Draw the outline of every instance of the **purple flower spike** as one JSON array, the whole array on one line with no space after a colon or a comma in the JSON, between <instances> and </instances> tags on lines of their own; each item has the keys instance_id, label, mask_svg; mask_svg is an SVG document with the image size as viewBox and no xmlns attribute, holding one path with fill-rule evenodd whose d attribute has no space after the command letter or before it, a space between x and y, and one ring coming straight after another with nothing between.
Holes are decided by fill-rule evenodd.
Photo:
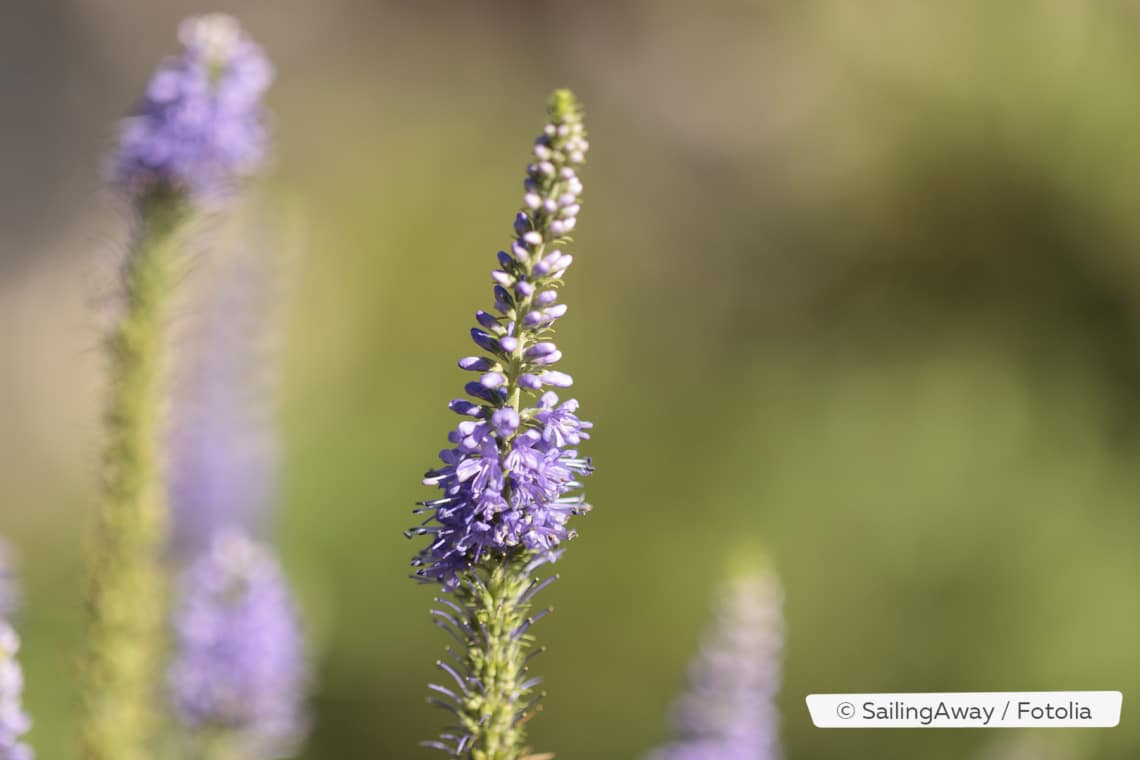
<instances>
[{"instance_id":1,"label":"purple flower spike","mask_svg":"<svg viewBox=\"0 0 1140 760\"><path fill-rule=\"evenodd\" d=\"M515 216L511 255L499 255L493 290L496 314L476 317L487 331L473 330L474 341L491 356L461 360L460 367L482 372L480 381L466 384L470 406L453 400L451 408L471 418L460 422L447 437L452 447L440 452L441 466L428 472L423 482L439 489L437 497L421 502L417 513L427 518L406 535L427 537L428 543L412 561L420 580L440 584L447 593L436 600L435 623L457 640L459 651L450 650L451 662L439 662L444 682L432 685L429 701L453 713L440 737L423 743L455 758L499 758L546 757L530 750L524 733L542 693L535 693L541 680L529 674L533 625L550 611L532 609L533 598L554 579L534 577L535 570L560 556L562 543L575 536L567 523L571 517L588 511L579 482L592 471L590 461L578 455L577 444L588 437L589 423L578 420L576 401L560 402L552 393L535 400L549 377L570 379L548 368L563 356L551 339L554 304L568 257L556 249L568 243L557 232L563 216L557 199L569 193L577 200L580 188L574 168L586 146L578 103L568 91L557 91L550 101L549 121L535 145L536 162L529 167L522 210Z\"/></svg>"},{"instance_id":2,"label":"purple flower spike","mask_svg":"<svg viewBox=\"0 0 1140 760\"><path fill-rule=\"evenodd\" d=\"M779 715L774 701L780 685L783 638L782 591L776 579L768 573L751 573L732 580L723 589L715 605L715 618L690 669L690 689L674 706L672 724L679 737L678 741L652 752L645 760L779 760L782 756L778 735Z\"/></svg>"},{"instance_id":3,"label":"purple flower spike","mask_svg":"<svg viewBox=\"0 0 1140 760\"><path fill-rule=\"evenodd\" d=\"M180 581L179 602L175 611L175 634L179 652L168 673L175 712L183 725L208 737L212 732L225 732L239 749L237 755L255 760L272 760L291 756L308 729L303 703L308 674L295 605L279 566L268 551L240 534L219 535L211 547L188 567Z\"/></svg>"},{"instance_id":4,"label":"purple flower spike","mask_svg":"<svg viewBox=\"0 0 1140 760\"><path fill-rule=\"evenodd\" d=\"M178 337L179 355L174 363L166 469L172 531L171 554L183 571L172 609L175 644L168 676L174 713L184 733L186 757L234 756L258 760L290 756L305 735L304 691L306 670L300 625L286 582L269 550L253 540L270 534L278 478L279 450L272 404L275 358L270 341L275 294L271 261L259 251L238 249L205 260L190 313Z\"/></svg>"},{"instance_id":5,"label":"purple flower spike","mask_svg":"<svg viewBox=\"0 0 1140 760\"><path fill-rule=\"evenodd\" d=\"M250 40L235 19L219 13L187 19L179 29L182 52L164 62L153 76L133 115L123 122L112 172L114 181L136 198L164 188L188 193L200 200L222 195L235 181L252 173L262 164L267 150L268 137L261 100L273 77L272 67L258 45Z\"/></svg>"},{"instance_id":6,"label":"purple flower spike","mask_svg":"<svg viewBox=\"0 0 1140 760\"><path fill-rule=\"evenodd\" d=\"M23 674L16 657L21 642L14 629L6 621L0 620L0 760L31 760L35 757L30 747L19 740L31 727L30 719L23 709L21 698L23 687Z\"/></svg>"},{"instance_id":7,"label":"purple flower spike","mask_svg":"<svg viewBox=\"0 0 1140 760\"><path fill-rule=\"evenodd\" d=\"M460 574L483 560L501 561L526 552L547 552L574 534L565 525L570 516L586 509L576 491L590 468L575 449L591 425L576 418L577 402L535 401L544 386L568 387L570 376L552 369L563 357L552 340L551 324L566 313L567 306L556 303L562 275L571 260L562 233L570 227L581 206L581 186L576 170L587 147L583 125L572 95L562 92L552 102L549 122L534 145L537 162L529 166L522 209L515 214L510 255L500 252L492 277L495 283L495 314L479 310L472 338L489 356L463 358L461 368L482 373L479 381L465 385L472 403L451 402L452 410L487 422L460 426L450 439L457 447L442 452L443 466L429 474L428 481L442 490L440 497L420 505L428 520L408 534L429 536L430 542L413 560L418 578L456 588Z\"/></svg>"},{"instance_id":8,"label":"purple flower spike","mask_svg":"<svg viewBox=\"0 0 1140 760\"><path fill-rule=\"evenodd\" d=\"M18 596L15 579L9 566L6 547L0 543L0 760L33 760L34 754L30 747L20 740L31 727L31 720L22 707L22 696L24 684L23 672L16 657L20 647L20 639L8 619L14 614Z\"/></svg>"}]
</instances>

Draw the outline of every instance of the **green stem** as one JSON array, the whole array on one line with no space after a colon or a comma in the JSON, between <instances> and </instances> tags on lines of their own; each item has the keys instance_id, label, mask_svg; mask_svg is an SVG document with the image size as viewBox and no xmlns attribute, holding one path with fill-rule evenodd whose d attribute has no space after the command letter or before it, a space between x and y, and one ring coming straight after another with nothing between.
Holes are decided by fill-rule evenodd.
<instances>
[{"instance_id":1,"label":"green stem","mask_svg":"<svg viewBox=\"0 0 1140 760\"><path fill-rule=\"evenodd\" d=\"M525 571L527 558L524 554L514 559L498 563L473 583L464 585L455 593L468 615L467 621L469 642L466 653L468 672L483 686L469 691L462 705L461 721L472 738L468 749L470 760L519 760L524 754L526 716L519 713L526 707L531 689L524 687L527 677L526 656L533 640L527 633L518 633L528 622L529 601L521 600L534 581Z\"/></svg>"},{"instance_id":2,"label":"green stem","mask_svg":"<svg viewBox=\"0 0 1140 760\"><path fill-rule=\"evenodd\" d=\"M125 311L106 343L111 365L110 396L105 418L108 439L104 457L105 476L87 578L88 626L82 673L83 722L81 739L83 760L152 760L156 689L161 680L159 669L165 634L165 580L158 560L166 528L166 514L159 462L159 425L162 406L166 309L173 284L179 234L186 217L185 205L177 196L165 195L148 199L141 211L140 226L124 267Z\"/></svg>"},{"instance_id":3,"label":"green stem","mask_svg":"<svg viewBox=\"0 0 1140 760\"><path fill-rule=\"evenodd\" d=\"M243 746L240 736L235 732L220 728L202 730L188 741L182 756L187 760L248 760L250 756L249 750Z\"/></svg>"}]
</instances>

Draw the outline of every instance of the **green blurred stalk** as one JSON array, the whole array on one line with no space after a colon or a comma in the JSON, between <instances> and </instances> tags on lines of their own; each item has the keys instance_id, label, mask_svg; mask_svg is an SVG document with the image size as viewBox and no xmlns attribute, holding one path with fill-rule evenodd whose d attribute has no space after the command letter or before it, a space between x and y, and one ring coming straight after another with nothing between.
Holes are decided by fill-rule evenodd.
<instances>
[{"instance_id":1,"label":"green blurred stalk","mask_svg":"<svg viewBox=\"0 0 1140 760\"><path fill-rule=\"evenodd\" d=\"M195 736L186 737L177 756L185 760L249 760L254 757L242 736L223 728L205 729Z\"/></svg>"},{"instance_id":2,"label":"green blurred stalk","mask_svg":"<svg viewBox=\"0 0 1140 760\"><path fill-rule=\"evenodd\" d=\"M88 627L81 673L82 722L80 755L86 760L152 760L162 650L165 636L165 580L159 561L167 521L160 467L159 429L164 397L165 329L166 311L173 283L179 236L187 217L187 205L177 194L165 193L148 198L142 205L139 226L123 270L124 312L106 344L110 360L110 396L104 420L108 437L104 458L105 476L87 578Z\"/></svg>"}]
</instances>

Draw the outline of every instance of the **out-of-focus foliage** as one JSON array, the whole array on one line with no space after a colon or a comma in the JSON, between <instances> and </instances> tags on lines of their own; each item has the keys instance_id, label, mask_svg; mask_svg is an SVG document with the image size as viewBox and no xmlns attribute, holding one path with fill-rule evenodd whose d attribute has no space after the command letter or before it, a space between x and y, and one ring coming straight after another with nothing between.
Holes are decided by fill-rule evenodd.
<instances>
[{"instance_id":1,"label":"out-of-focus foliage","mask_svg":"<svg viewBox=\"0 0 1140 760\"><path fill-rule=\"evenodd\" d=\"M406 579L413 546L400 535L449 424L473 309L486 305L487 272L509 234L519 177L545 92L571 85L587 106L593 145L560 346L594 422L591 512L548 597L558 610L537 628L551 651L537 662L550 694L530 730L535 746L566 758L631 759L664 738L666 705L682 683L726 549L739 539L763 539L786 585L787 646L782 735L790 759L954 760L982 752L992 733L819 731L810 726L802 696L828 690L1126 689L1139 681L1140 571L1140 270L1139 11L1126 3L861 2L367 3L229 3L276 60L277 168L260 193L267 240L296 253L285 340L283 556L308 610L321 674L310 758L418 758L439 717L421 700L443 641L427 617L432 592ZM100 273L115 254L116 223L94 197L98 152L161 52L177 19L197 4L94 1L28 5L0 35L38 29L37 44L3 45L3 158L5 185L0 270L0 500L0 529L23 551L27 696L42 757L71 758L80 540L95 501ZM1074 759L1125 760L1140 752L1140 728L1126 719L1117 730L1057 733Z\"/></svg>"}]
</instances>

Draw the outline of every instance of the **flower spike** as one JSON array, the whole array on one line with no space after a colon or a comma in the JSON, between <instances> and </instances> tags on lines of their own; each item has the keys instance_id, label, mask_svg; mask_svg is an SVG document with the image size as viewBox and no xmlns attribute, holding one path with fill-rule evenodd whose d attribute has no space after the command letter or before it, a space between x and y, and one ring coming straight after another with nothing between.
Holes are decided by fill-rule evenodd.
<instances>
[{"instance_id":1,"label":"flower spike","mask_svg":"<svg viewBox=\"0 0 1140 760\"><path fill-rule=\"evenodd\" d=\"M296 607L283 573L271 551L240 533L219 533L208 550L190 564L181 576L174 618L177 653L168 673L176 716L189 735L195 758L239 757L254 760L272 760L291 756L306 733L308 721L303 703L307 678L307 667Z\"/></svg>"},{"instance_id":2,"label":"flower spike","mask_svg":"<svg viewBox=\"0 0 1140 760\"><path fill-rule=\"evenodd\" d=\"M23 708L22 695L24 684L23 672L16 656L20 648L20 639L10 620L16 609L18 602L17 582L12 573L6 546L0 543L0 760L33 760L34 752L21 738L31 727L31 720Z\"/></svg>"},{"instance_id":3,"label":"flower spike","mask_svg":"<svg viewBox=\"0 0 1140 760\"><path fill-rule=\"evenodd\" d=\"M676 742L652 752L645 760L778 760L782 757L778 735L779 716L774 701L780 682L780 655L783 644L782 591L775 577L768 571L751 570L728 580L721 589L715 603L715 617L690 668L690 689L674 705L671 722L678 737Z\"/></svg>"},{"instance_id":4,"label":"flower spike","mask_svg":"<svg viewBox=\"0 0 1140 760\"><path fill-rule=\"evenodd\" d=\"M554 580L535 577L536 570L560 557L562 543L575 536L567 521L589 509L580 492L582 479L593 471L590 460L579 456L578 446L590 437L591 424L579 418L576 399L561 400L553 389L571 387L572 377L553 368L563 356L553 339L553 326L568 310L557 298L573 257L566 252L581 206L582 184L576 171L584 161L588 145L578 102L568 91L559 90L549 99L548 122L536 141L524 184L523 206L513 218L514 242L498 255L498 268L492 271L493 308L477 311L471 340L482 353L459 360L459 367L475 375L464 387L469 398L453 400L448 406L464 418L449 435L450 447L440 453L441 465L426 474L424 482L442 493L419 504L425 522L406 533L429 540L412 562L418 580L440 584L454 599L439 598L434 622L460 644L453 663L439 663L448 681L432 686L429 701L453 713L457 723L426 744L455 757L476 760L518 760L525 756L525 726L541 697L540 680L527 672L533 654L531 628L550 611L531 612L534 596Z\"/></svg>"},{"instance_id":5,"label":"flower spike","mask_svg":"<svg viewBox=\"0 0 1140 760\"><path fill-rule=\"evenodd\" d=\"M132 116L122 122L120 142L111 172L114 183L134 196L158 191L186 192L202 201L223 193L237 180L254 172L264 160L269 140L261 100L273 77L273 68L258 45L249 39L235 19L219 13L185 19L178 30L182 53L163 62L150 81Z\"/></svg>"},{"instance_id":6,"label":"flower spike","mask_svg":"<svg viewBox=\"0 0 1140 760\"><path fill-rule=\"evenodd\" d=\"M159 66L133 116L124 121L113 162L112 180L130 205L135 224L121 271L121 313L106 339L110 379L105 420L107 434L102 491L86 582L88 622L82 668L82 759L87 760L152 760L159 721L154 698L165 640L167 581L159 558L166 539L168 519L161 450L167 397L166 374L169 362L167 325L185 251L185 230L196 215L229 194L224 192L259 165L266 147L261 98L271 78L269 63L232 18L216 15L188 19L180 29L182 53Z\"/></svg>"}]
</instances>

